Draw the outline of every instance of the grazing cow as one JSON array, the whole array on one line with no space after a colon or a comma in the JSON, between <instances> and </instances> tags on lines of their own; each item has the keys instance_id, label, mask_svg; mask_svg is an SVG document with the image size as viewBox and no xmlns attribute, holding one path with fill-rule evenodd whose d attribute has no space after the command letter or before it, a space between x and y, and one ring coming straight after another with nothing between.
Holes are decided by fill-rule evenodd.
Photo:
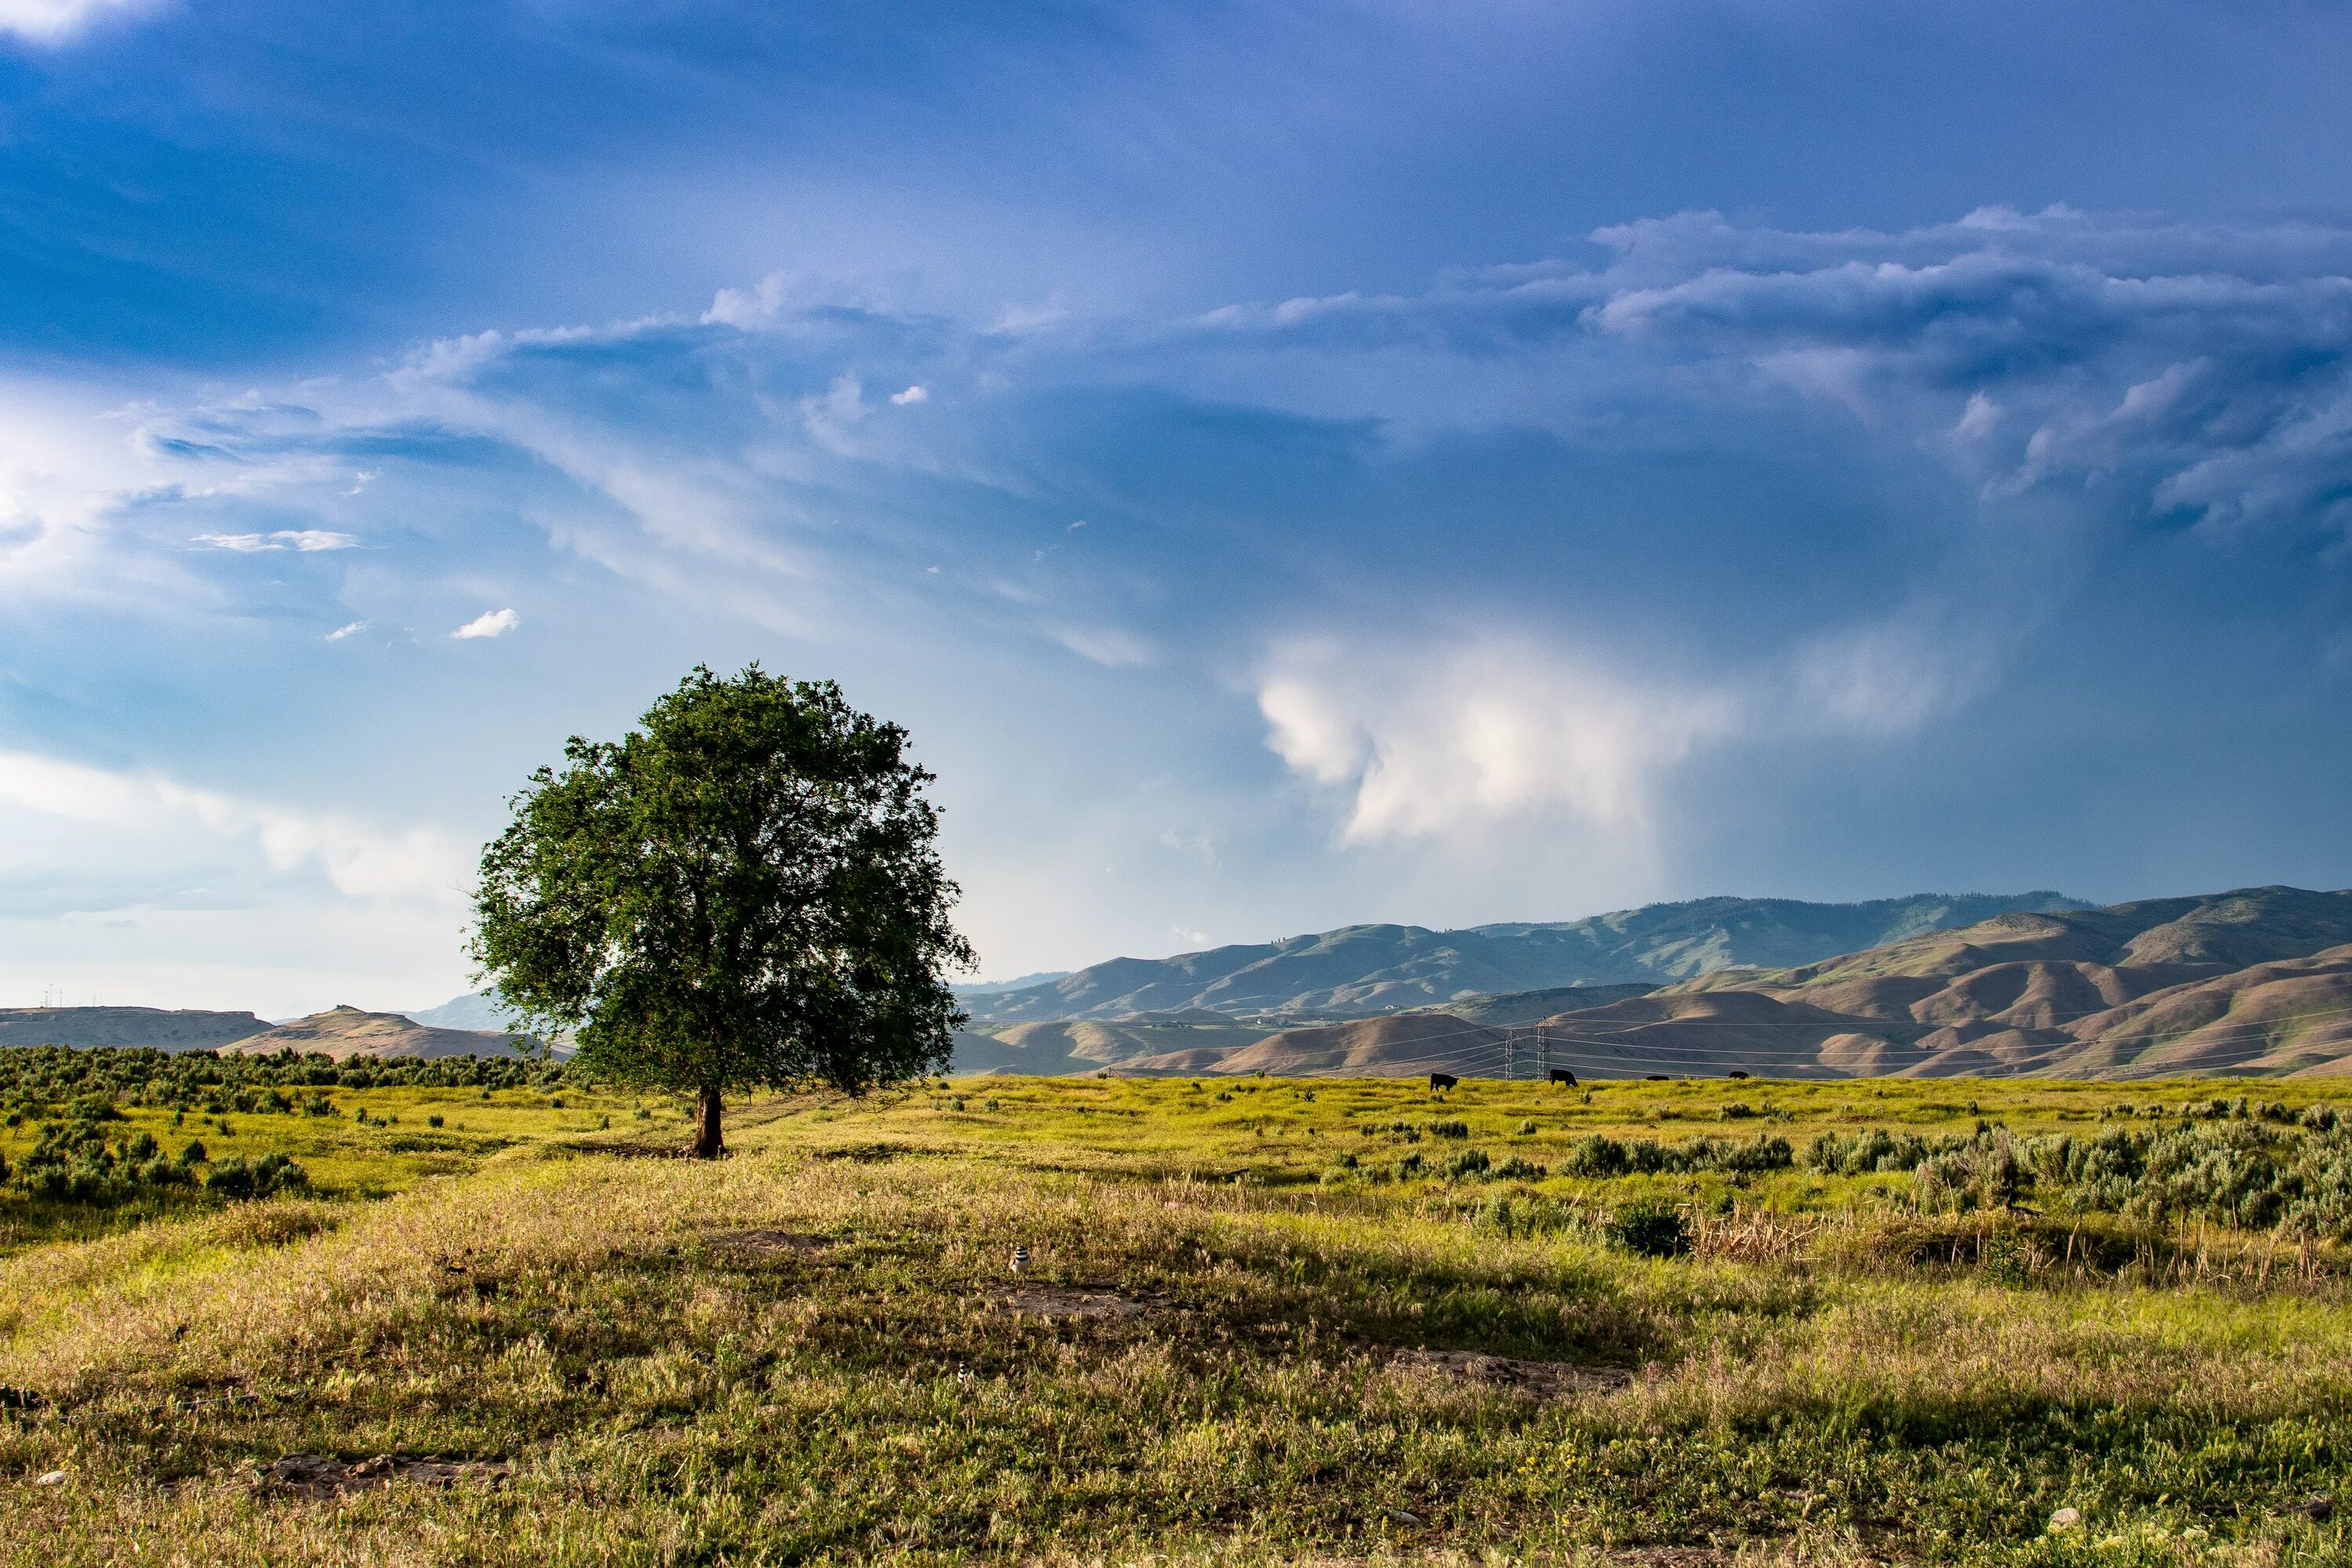
<instances>
[{"instance_id":1,"label":"grazing cow","mask_svg":"<svg viewBox=\"0 0 2352 1568\"><path fill-rule=\"evenodd\" d=\"M1730 1079L1746 1079L1750 1076L1747 1071L1740 1069L1732 1069L1727 1074Z\"/></svg>"},{"instance_id":2,"label":"grazing cow","mask_svg":"<svg viewBox=\"0 0 2352 1568\"><path fill-rule=\"evenodd\" d=\"M1650 1074L1645 1076L1645 1081L1662 1082L1669 1080L1668 1075L1661 1074Z\"/></svg>"},{"instance_id":3,"label":"grazing cow","mask_svg":"<svg viewBox=\"0 0 2352 1568\"><path fill-rule=\"evenodd\" d=\"M1565 1068L1551 1068L1549 1074L1549 1081L1553 1084L1578 1087L1578 1079L1571 1070Z\"/></svg>"},{"instance_id":4,"label":"grazing cow","mask_svg":"<svg viewBox=\"0 0 2352 1568\"><path fill-rule=\"evenodd\" d=\"M1443 1089L1450 1089L1458 1086L1458 1078L1454 1075L1433 1071L1430 1075L1430 1088L1433 1092Z\"/></svg>"}]
</instances>

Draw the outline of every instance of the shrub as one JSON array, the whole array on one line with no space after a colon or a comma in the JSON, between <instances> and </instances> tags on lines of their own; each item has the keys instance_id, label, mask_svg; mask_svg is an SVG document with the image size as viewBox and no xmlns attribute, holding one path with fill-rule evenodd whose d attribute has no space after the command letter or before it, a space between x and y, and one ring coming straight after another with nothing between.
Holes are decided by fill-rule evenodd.
<instances>
[{"instance_id":1,"label":"shrub","mask_svg":"<svg viewBox=\"0 0 2352 1568\"><path fill-rule=\"evenodd\" d=\"M1489 1171L1491 1162L1488 1155L1481 1150L1470 1148L1458 1152L1446 1162L1442 1173L1450 1178L1459 1178L1479 1174Z\"/></svg>"},{"instance_id":2,"label":"shrub","mask_svg":"<svg viewBox=\"0 0 2352 1568\"><path fill-rule=\"evenodd\" d=\"M302 1166L281 1154L270 1153L250 1163L236 1155L215 1164L205 1176L204 1185L207 1192L230 1200L257 1198L308 1191L308 1174Z\"/></svg>"},{"instance_id":3,"label":"shrub","mask_svg":"<svg viewBox=\"0 0 2352 1568\"><path fill-rule=\"evenodd\" d=\"M1469 1135L1469 1130L1465 1122L1458 1120L1441 1120L1426 1123L1423 1129L1430 1136L1447 1139L1466 1139Z\"/></svg>"},{"instance_id":4,"label":"shrub","mask_svg":"<svg viewBox=\"0 0 2352 1568\"><path fill-rule=\"evenodd\" d=\"M1686 1253L1690 1244L1689 1225L1680 1209L1674 1205L1654 1201L1635 1203L1620 1207L1611 1215L1606 1229L1611 1241L1625 1249L1645 1257L1670 1258Z\"/></svg>"},{"instance_id":5,"label":"shrub","mask_svg":"<svg viewBox=\"0 0 2352 1568\"><path fill-rule=\"evenodd\" d=\"M1627 1173L1758 1173L1789 1168L1794 1162L1793 1149L1785 1138L1761 1133L1744 1143L1704 1135L1677 1145L1643 1138L1622 1142L1601 1134L1586 1134L1572 1144L1562 1169L1567 1175L1605 1177Z\"/></svg>"}]
</instances>

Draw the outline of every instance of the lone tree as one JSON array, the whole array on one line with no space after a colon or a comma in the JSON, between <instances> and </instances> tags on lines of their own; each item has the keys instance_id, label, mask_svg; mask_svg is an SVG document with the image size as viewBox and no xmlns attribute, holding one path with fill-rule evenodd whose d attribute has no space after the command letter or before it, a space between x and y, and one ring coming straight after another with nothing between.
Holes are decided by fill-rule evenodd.
<instances>
[{"instance_id":1,"label":"lone tree","mask_svg":"<svg viewBox=\"0 0 2352 1568\"><path fill-rule=\"evenodd\" d=\"M512 801L513 822L482 854L472 954L525 1026L576 1031L576 1066L597 1077L698 1095L697 1156L720 1154L722 1095L732 1089L827 1087L854 1094L945 1068L960 1014L944 975L973 960L948 917L958 893L934 850L938 815L922 793L933 775L906 760L906 731L853 710L832 682L791 682L754 666L726 680L699 666L617 743L570 739L562 771L541 767Z\"/></svg>"}]
</instances>

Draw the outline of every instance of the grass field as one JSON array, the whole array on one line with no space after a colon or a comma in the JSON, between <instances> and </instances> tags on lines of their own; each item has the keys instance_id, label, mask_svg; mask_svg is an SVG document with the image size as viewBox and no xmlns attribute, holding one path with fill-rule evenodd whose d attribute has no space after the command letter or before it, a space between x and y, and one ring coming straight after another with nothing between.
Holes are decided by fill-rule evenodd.
<instances>
[{"instance_id":1,"label":"grass field","mask_svg":"<svg viewBox=\"0 0 2352 1568\"><path fill-rule=\"evenodd\" d=\"M2335 1145L2315 1089L2248 1084L1622 1084L1583 1091L1479 1082L1440 1098L1400 1081L993 1079L868 1101L773 1100L738 1107L722 1163L646 1157L682 1135L674 1105L568 1089L408 1103L369 1091L369 1121L231 1117L233 1138L302 1137L317 1198L202 1204L86 1239L21 1243L0 1265L0 1554L19 1563L1486 1562L2285 1563L2347 1558L2333 1509L2352 1462L2352 1297L2342 1243L2311 1229L2084 1209L2049 1177L2009 1208L1927 1203L1912 1173L1808 1168L1819 1135L1903 1134L1969 1144L2188 1131L2219 1150ZM1795 1157L1585 1176L1599 1140L1675 1151L1704 1136L1735 1149L1785 1139ZM451 1146L409 1144L429 1113ZM1672 1220L1664 1237L1623 1224L1641 1212Z\"/></svg>"}]
</instances>

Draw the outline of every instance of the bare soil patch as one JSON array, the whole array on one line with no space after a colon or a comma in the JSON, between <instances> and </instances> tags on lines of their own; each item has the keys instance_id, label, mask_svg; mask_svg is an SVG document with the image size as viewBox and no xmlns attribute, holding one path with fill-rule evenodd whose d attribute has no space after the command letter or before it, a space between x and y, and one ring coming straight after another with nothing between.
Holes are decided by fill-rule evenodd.
<instances>
[{"instance_id":1,"label":"bare soil patch","mask_svg":"<svg viewBox=\"0 0 2352 1568\"><path fill-rule=\"evenodd\" d=\"M1387 1361L1391 1367L1431 1370L1503 1389L1529 1399L1550 1400L1622 1389L1634 1380L1633 1369L1619 1366L1528 1360L1467 1352L1402 1348L1389 1352Z\"/></svg>"},{"instance_id":2,"label":"bare soil patch","mask_svg":"<svg viewBox=\"0 0 2352 1568\"><path fill-rule=\"evenodd\" d=\"M1173 1304L1163 1297L1134 1295L1106 1287L1068 1287L1037 1284L992 1287L987 1293L989 1299L1019 1315L1034 1315L1051 1321L1124 1321L1171 1311Z\"/></svg>"},{"instance_id":3,"label":"bare soil patch","mask_svg":"<svg viewBox=\"0 0 2352 1568\"><path fill-rule=\"evenodd\" d=\"M268 1488L313 1497L337 1496L402 1482L444 1487L463 1480L503 1481L511 1472L511 1464L505 1460L452 1460L397 1452L351 1461L322 1455L290 1455L272 1462L264 1476Z\"/></svg>"}]
</instances>

